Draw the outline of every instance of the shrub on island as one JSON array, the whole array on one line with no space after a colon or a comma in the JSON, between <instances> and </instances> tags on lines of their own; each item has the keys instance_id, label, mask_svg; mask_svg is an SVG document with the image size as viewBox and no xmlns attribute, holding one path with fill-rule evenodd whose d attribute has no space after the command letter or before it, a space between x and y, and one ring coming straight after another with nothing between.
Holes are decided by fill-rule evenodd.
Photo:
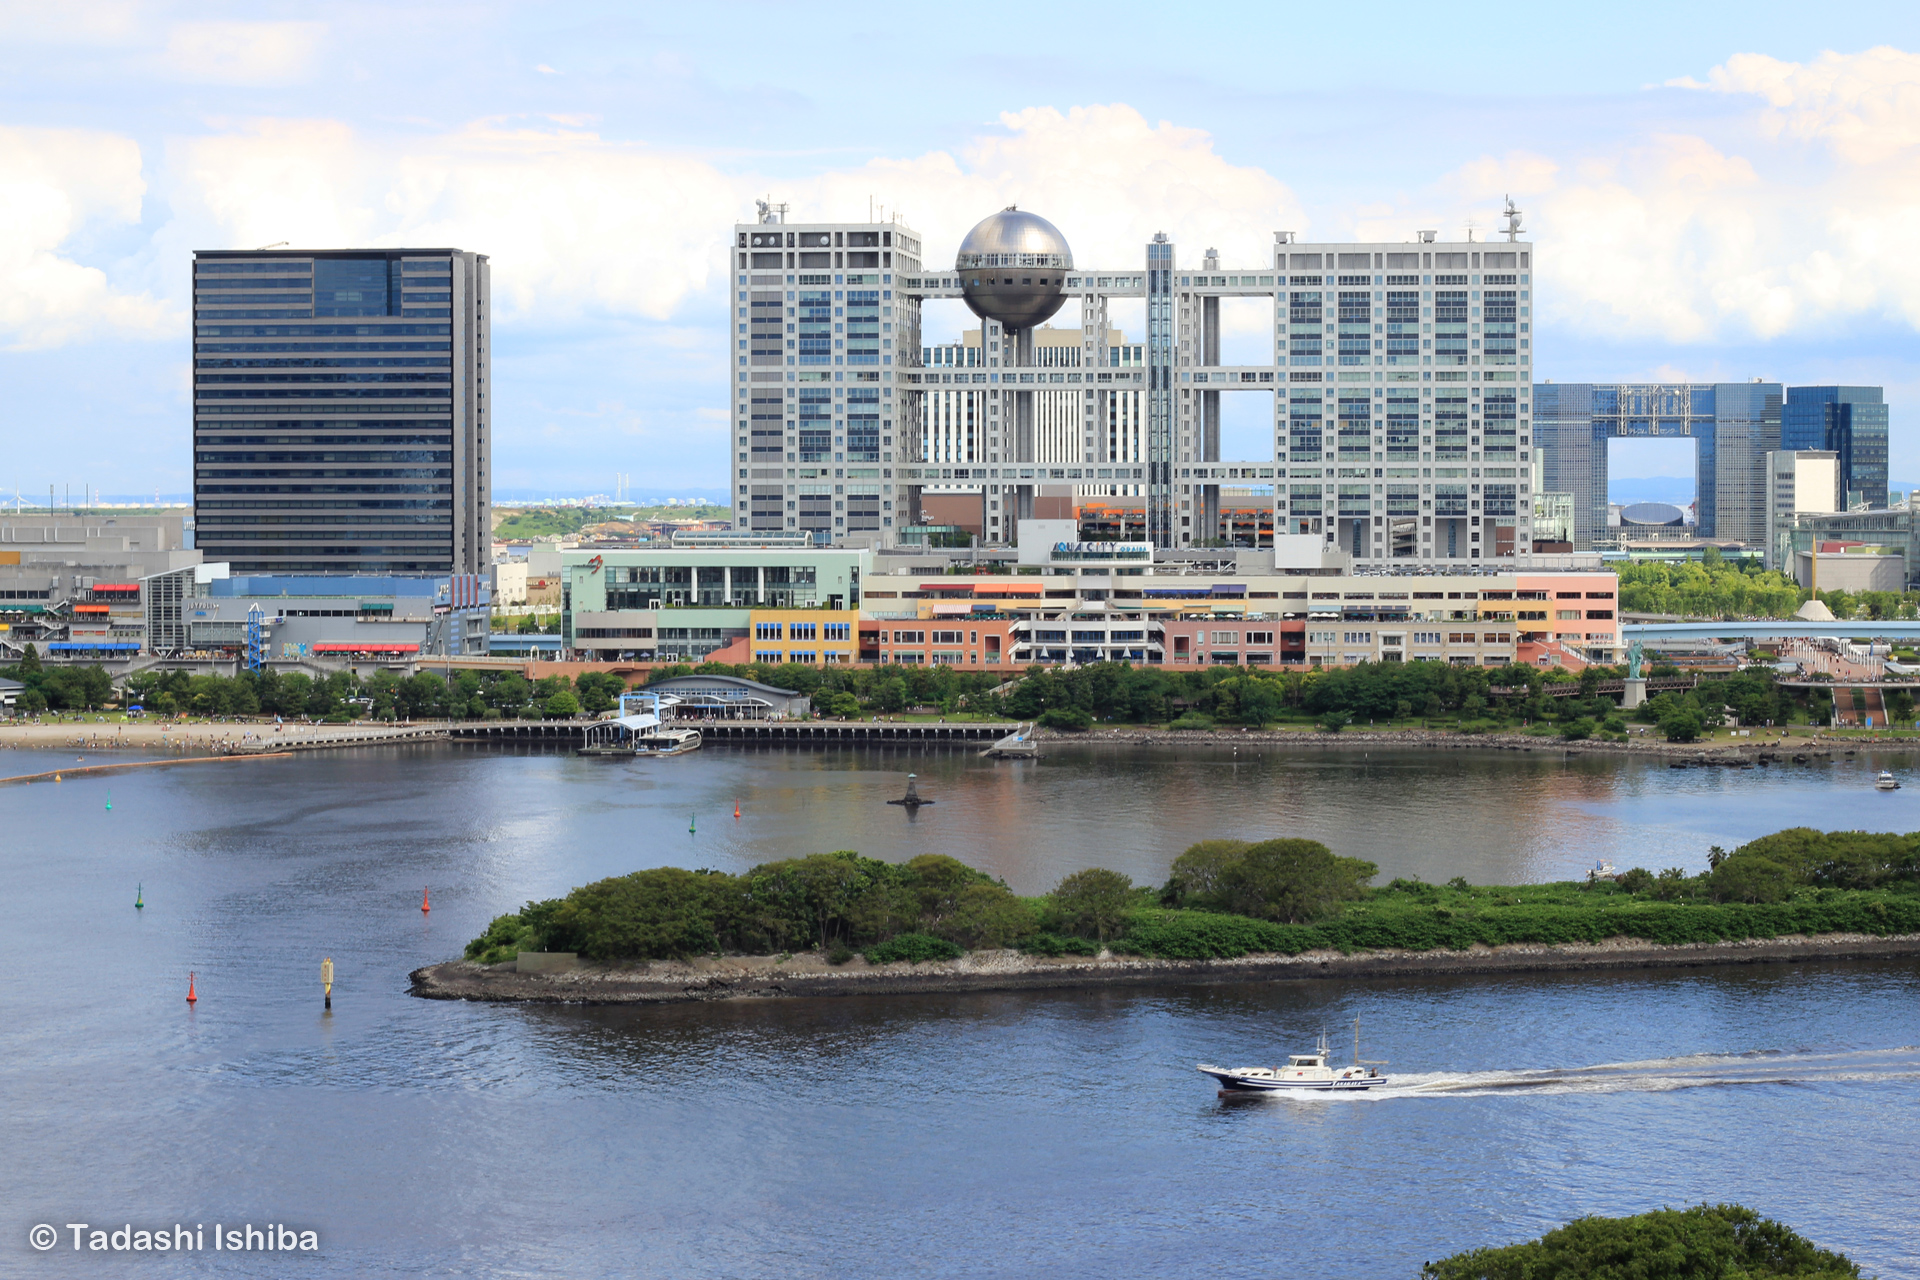
<instances>
[{"instance_id":1,"label":"shrub on island","mask_svg":"<svg viewBox=\"0 0 1920 1280\"><path fill-rule=\"evenodd\" d=\"M1299 839L1202 841L1179 856L1158 893L1137 887L1123 874L1095 867L1071 874L1043 898L1022 899L991 877L943 855L922 855L898 866L844 851L765 863L741 875L660 867L604 880L495 919L466 949L467 958L494 964L525 950L575 951L594 960L668 959L721 951L762 955L817 947L837 964L863 951L872 963L950 958L966 950L1013 947L1041 956L1092 955L1102 949L1166 959L1212 959L1315 950L1463 950L1477 945L1594 943L1625 937L1667 946L1830 933L1920 934L1920 836L1795 829L1760 838L1731 852L1714 849L1704 874L1634 868L1615 878L1525 886L1473 886L1458 876L1444 886L1401 877L1373 889L1374 863L1336 856L1318 842Z\"/></svg>"},{"instance_id":2,"label":"shrub on island","mask_svg":"<svg viewBox=\"0 0 1920 1280\"><path fill-rule=\"evenodd\" d=\"M996 879L943 855L921 855L900 866L842 851L760 864L742 875L656 867L573 889L565 898L527 904L520 912L498 917L466 949L466 957L488 964L510 959L520 950L569 950L593 960L673 959L719 951L765 954L809 948L861 950L907 934L923 934L955 948L1006 947L1037 930L1034 910Z\"/></svg>"},{"instance_id":3,"label":"shrub on island","mask_svg":"<svg viewBox=\"0 0 1920 1280\"><path fill-rule=\"evenodd\" d=\"M1861 1269L1844 1255L1820 1248L1794 1231L1741 1205L1701 1205L1684 1210L1664 1209L1624 1218L1583 1217L1544 1235L1541 1239L1509 1246L1477 1249L1423 1265L1421 1280L1597 1280L1629 1276L1691 1278L1747 1277L1751 1280L1857 1280Z\"/></svg>"}]
</instances>

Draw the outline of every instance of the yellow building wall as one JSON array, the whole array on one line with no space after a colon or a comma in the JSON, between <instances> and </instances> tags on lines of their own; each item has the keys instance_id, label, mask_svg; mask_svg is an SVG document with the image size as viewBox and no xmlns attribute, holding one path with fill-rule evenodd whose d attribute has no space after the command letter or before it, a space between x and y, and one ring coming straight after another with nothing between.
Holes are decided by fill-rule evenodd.
<instances>
[{"instance_id":1,"label":"yellow building wall","mask_svg":"<svg viewBox=\"0 0 1920 1280\"><path fill-rule=\"evenodd\" d=\"M748 643L754 661L781 663L793 661L810 662L815 665L839 664L850 665L857 660L860 614L858 610L797 609L755 609L750 612ZM830 625L844 628L845 639L827 639ZM762 637L764 628L779 627L777 639ZM802 639L792 638L796 624L803 629ZM806 638L804 628L811 626L811 638Z\"/></svg>"}]
</instances>

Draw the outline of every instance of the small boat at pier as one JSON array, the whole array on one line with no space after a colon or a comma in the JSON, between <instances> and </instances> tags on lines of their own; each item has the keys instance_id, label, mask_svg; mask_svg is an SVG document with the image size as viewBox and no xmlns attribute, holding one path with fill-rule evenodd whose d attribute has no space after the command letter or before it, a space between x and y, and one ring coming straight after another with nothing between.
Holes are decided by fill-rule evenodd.
<instances>
[{"instance_id":1,"label":"small boat at pier","mask_svg":"<svg viewBox=\"0 0 1920 1280\"><path fill-rule=\"evenodd\" d=\"M1359 1021L1356 1017L1354 1025L1354 1057L1351 1066L1336 1066L1331 1063L1328 1040L1324 1031L1314 1052L1290 1055L1286 1067L1248 1067L1229 1069L1200 1063L1196 1069L1219 1082L1222 1093L1272 1093L1362 1091L1387 1085L1388 1077L1374 1069L1387 1063L1380 1061L1363 1061L1359 1055Z\"/></svg>"}]
</instances>

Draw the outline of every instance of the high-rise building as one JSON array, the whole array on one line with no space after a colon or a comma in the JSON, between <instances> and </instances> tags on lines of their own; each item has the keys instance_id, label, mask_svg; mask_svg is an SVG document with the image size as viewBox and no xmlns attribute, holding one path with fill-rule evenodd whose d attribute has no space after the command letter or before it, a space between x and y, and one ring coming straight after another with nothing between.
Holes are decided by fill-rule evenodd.
<instances>
[{"instance_id":1,"label":"high-rise building","mask_svg":"<svg viewBox=\"0 0 1920 1280\"><path fill-rule=\"evenodd\" d=\"M908 413L895 380L898 368L918 363L919 309L916 300L896 293L896 272L919 270L919 236L899 223L787 223L785 207L762 204L758 222L734 226L734 369L729 458L735 527L756 532L808 532L820 544L854 537L891 542L897 529L911 523L913 508L893 475L896 457L920 459L919 412Z\"/></svg>"},{"instance_id":2,"label":"high-rise building","mask_svg":"<svg viewBox=\"0 0 1920 1280\"><path fill-rule=\"evenodd\" d=\"M1789 387L1782 413L1781 450L1825 450L1837 453L1845 508L1884 509L1888 504L1888 450L1889 416L1881 388L1858 386Z\"/></svg>"},{"instance_id":3,"label":"high-rise building","mask_svg":"<svg viewBox=\"0 0 1920 1280\"><path fill-rule=\"evenodd\" d=\"M1767 529L1764 454L1781 447L1781 384L1756 381L1724 384L1605 384L1544 382L1532 388L1539 485L1545 491L1573 495L1575 550L1586 551L1607 528L1609 443L1612 439L1691 438L1696 444L1697 535L1761 544Z\"/></svg>"},{"instance_id":4,"label":"high-rise building","mask_svg":"<svg viewBox=\"0 0 1920 1280\"><path fill-rule=\"evenodd\" d=\"M200 251L194 259L194 430L196 543L209 562L228 561L236 573L480 574L490 562L490 301L487 257L455 249Z\"/></svg>"},{"instance_id":5,"label":"high-rise building","mask_svg":"<svg viewBox=\"0 0 1920 1280\"><path fill-rule=\"evenodd\" d=\"M1270 504L1291 564L1343 553L1361 561L1474 560L1530 549L1532 244L1521 240L1513 210L1503 243L1439 242L1431 231L1403 244L1304 244L1281 232L1268 262L1225 268L1213 252L1182 268L1169 238L1157 235L1132 266L1076 267L1063 235L1043 219L1011 209L982 221L955 251L952 268L925 264L919 236L899 224L785 223L783 208L763 205L760 222L734 226L736 378L730 460L738 528L809 531L824 541L864 534L891 541L912 521L922 486L971 487L983 493L985 542L1009 543L1042 487L1142 497L1149 539L1172 548L1222 536L1221 492ZM1253 299L1271 311L1272 357L1246 365L1221 363L1222 307ZM1273 445L1244 460L1221 457L1222 398L1260 395L1271 413ZM978 344L921 342L923 303L962 298L982 320ZM1077 304L1077 359L1034 336L1067 300ZM1146 310L1145 341L1116 338L1108 307L1138 298ZM876 425L855 442L856 408Z\"/></svg>"},{"instance_id":6,"label":"high-rise building","mask_svg":"<svg viewBox=\"0 0 1920 1280\"><path fill-rule=\"evenodd\" d=\"M1160 546L1191 545L1221 536L1222 487L1273 504L1276 546L1285 537L1291 557L1343 553L1362 561L1492 558L1530 545L1530 445L1523 390L1530 382L1531 244L1519 242L1516 216L1505 244L1437 243L1431 233L1400 244L1303 244L1280 232L1269 263L1225 268L1211 251L1184 269L1169 238L1156 236L1133 268L1076 267L1060 233L1043 220L1011 210L982 222L960 247L954 272L904 281L919 298L964 297L986 323L988 540L1008 540L1042 482L1144 487L1147 537ZM1081 395L1080 457L1044 466L1035 429L1042 381ZM1221 363L1222 307L1235 299L1255 299L1272 310L1272 359L1231 366ZM1232 394L1264 396L1273 423L1272 448L1249 460L1221 457L1222 398ZM1043 370L1033 328L1069 300L1077 302L1083 347L1078 373ZM1107 318L1112 303L1135 298L1145 303L1144 368L1112 359ZM1101 424L1112 419L1116 398L1133 395L1144 403L1144 457L1123 457ZM930 371L906 376L930 391Z\"/></svg>"},{"instance_id":7,"label":"high-rise building","mask_svg":"<svg viewBox=\"0 0 1920 1280\"><path fill-rule=\"evenodd\" d=\"M1791 536L1800 515L1831 514L1841 510L1842 493L1837 453L1824 450L1782 450L1766 453L1764 472L1767 490L1766 568L1787 570L1792 552Z\"/></svg>"}]
</instances>

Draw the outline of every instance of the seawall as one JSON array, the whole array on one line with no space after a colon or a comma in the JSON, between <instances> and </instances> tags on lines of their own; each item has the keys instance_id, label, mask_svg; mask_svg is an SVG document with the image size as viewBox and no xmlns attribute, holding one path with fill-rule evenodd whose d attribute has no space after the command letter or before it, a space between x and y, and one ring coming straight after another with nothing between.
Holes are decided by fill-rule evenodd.
<instances>
[{"instance_id":1,"label":"seawall","mask_svg":"<svg viewBox=\"0 0 1920 1280\"><path fill-rule=\"evenodd\" d=\"M831 967L816 953L781 956L703 958L626 964L585 964L565 972L518 973L511 962L490 967L459 960L424 967L411 973L411 994L424 998L476 1001L612 1005L889 994L928 994L1162 984L1215 984L1240 982L1610 971L1912 957L1920 957L1920 935L1828 935L1662 946L1630 938L1593 944L1520 944L1460 951L1309 952L1298 956L1258 955L1219 960L1165 960L1126 956L1044 958L1011 951L979 951L952 961L870 966L860 957Z\"/></svg>"}]
</instances>

